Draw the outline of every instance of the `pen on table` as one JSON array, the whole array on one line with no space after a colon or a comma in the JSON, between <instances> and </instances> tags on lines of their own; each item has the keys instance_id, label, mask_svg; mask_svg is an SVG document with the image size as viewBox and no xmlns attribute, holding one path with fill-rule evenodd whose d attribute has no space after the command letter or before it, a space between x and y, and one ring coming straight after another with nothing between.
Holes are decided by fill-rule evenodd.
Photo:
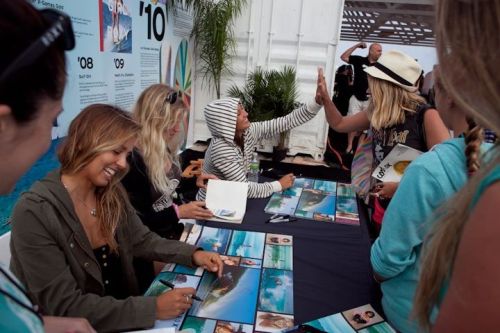
<instances>
[{"instance_id":1,"label":"pen on table","mask_svg":"<svg viewBox=\"0 0 500 333\"><path fill-rule=\"evenodd\" d=\"M280 216L279 214L275 214L273 215L266 221L264 222L266 223L275 222L276 220L280 220L287 219L291 216L287 215Z\"/></svg>"},{"instance_id":2,"label":"pen on table","mask_svg":"<svg viewBox=\"0 0 500 333\"><path fill-rule=\"evenodd\" d=\"M294 218L280 218L282 219L277 219L269 220L269 223L276 223L289 222L293 222L298 220Z\"/></svg>"},{"instance_id":3,"label":"pen on table","mask_svg":"<svg viewBox=\"0 0 500 333\"><path fill-rule=\"evenodd\" d=\"M159 282L172 289L176 288L174 287L176 286L172 283L168 281L161 279L159 279ZM191 295L191 298L198 301L202 301L203 303L203 299L202 299L196 295Z\"/></svg>"}]
</instances>

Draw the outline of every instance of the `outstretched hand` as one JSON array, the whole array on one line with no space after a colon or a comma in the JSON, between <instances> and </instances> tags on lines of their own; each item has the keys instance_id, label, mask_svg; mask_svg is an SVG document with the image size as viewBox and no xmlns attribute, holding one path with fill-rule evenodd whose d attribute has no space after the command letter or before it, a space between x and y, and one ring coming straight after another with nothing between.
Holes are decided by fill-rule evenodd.
<instances>
[{"instance_id":1,"label":"outstretched hand","mask_svg":"<svg viewBox=\"0 0 500 333\"><path fill-rule=\"evenodd\" d=\"M330 99L324 75L323 69L320 66L318 69L317 86L316 95L315 100L316 98L316 103L323 105L325 101L325 100Z\"/></svg>"},{"instance_id":2,"label":"outstretched hand","mask_svg":"<svg viewBox=\"0 0 500 333\"><path fill-rule=\"evenodd\" d=\"M193 253L192 258L194 264L203 268L206 270L213 272L217 272L218 277L222 277L223 263L218 253L205 251L201 250L198 250Z\"/></svg>"}]
</instances>

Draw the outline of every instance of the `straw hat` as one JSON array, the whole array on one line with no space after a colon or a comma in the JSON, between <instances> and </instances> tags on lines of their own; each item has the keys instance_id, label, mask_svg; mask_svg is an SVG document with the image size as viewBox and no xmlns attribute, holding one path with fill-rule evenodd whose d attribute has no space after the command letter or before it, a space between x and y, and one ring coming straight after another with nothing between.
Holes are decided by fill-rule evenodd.
<instances>
[{"instance_id":1,"label":"straw hat","mask_svg":"<svg viewBox=\"0 0 500 333\"><path fill-rule=\"evenodd\" d=\"M374 65L364 68L364 71L373 77L390 82L411 92L417 91L417 87L415 85L423 72L421 67L415 59L402 52L392 50L383 53Z\"/></svg>"}]
</instances>

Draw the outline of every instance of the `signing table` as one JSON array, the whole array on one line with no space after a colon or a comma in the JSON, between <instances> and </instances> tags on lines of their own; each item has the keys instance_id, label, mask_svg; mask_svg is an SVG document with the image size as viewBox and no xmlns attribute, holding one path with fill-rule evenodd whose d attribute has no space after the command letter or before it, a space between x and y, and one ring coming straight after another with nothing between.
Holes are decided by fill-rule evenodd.
<instances>
[{"instance_id":1,"label":"signing table","mask_svg":"<svg viewBox=\"0 0 500 333\"><path fill-rule=\"evenodd\" d=\"M248 199L246 214L242 224L207 222L202 223L212 227L292 235L294 243L294 258L293 262L294 282L294 310L296 323L304 322L317 318L339 312L365 304L370 303L380 312L380 293L378 287L373 279L370 261L370 249L371 243L366 223L367 219L366 213L360 209L360 226L345 225L301 219L293 222L275 224L265 223L271 216L263 211L269 199Z\"/></svg>"}]
</instances>

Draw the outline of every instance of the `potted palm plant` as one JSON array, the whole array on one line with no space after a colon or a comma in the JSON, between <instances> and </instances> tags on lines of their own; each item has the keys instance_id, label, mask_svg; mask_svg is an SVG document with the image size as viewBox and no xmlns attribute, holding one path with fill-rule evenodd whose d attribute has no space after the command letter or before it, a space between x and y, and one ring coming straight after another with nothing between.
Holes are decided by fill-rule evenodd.
<instances>
[{"instance_id":1,"label":"potted palm plant","mask_svg":"<svg viewBox=\"0 0 500 333\"><path fill-rule=\"evenodd\" d=\"M298 88L296 80L296 73L294 68L290 66L285 66L280 70L263 70L259 68L249 74L243 88L233 85L228 91L229 96L239 98L246 110L250 121L263 121L284 116L294 110L298 105ZM278 146L273 148L273 160L280 161L285 157L288 150L286 147L286 143L289 133L288 131L280 134Z\"/></svg>"}]
</instances>

